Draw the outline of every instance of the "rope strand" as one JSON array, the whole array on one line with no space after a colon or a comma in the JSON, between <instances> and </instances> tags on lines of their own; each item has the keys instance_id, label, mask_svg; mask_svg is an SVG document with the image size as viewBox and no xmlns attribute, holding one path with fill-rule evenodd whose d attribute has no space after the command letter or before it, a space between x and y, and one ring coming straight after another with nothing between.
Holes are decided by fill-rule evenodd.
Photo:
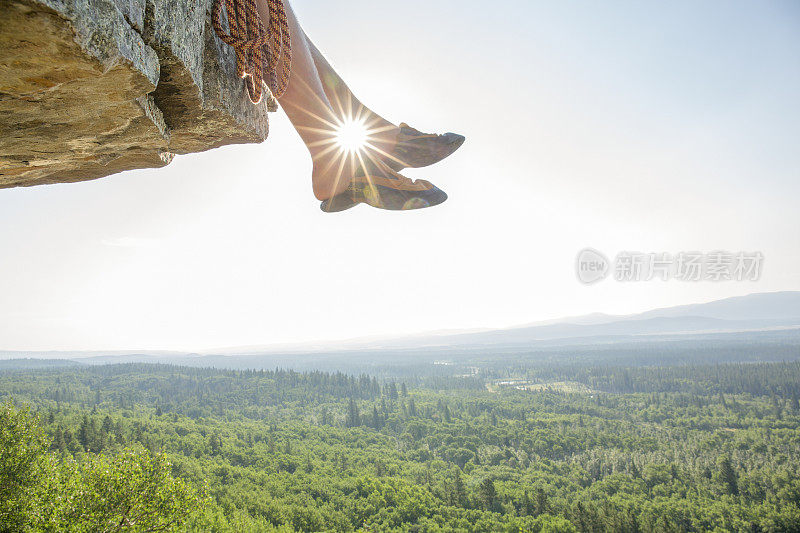
<instances>
[{"instance_id":1,"label":"rope strand","mask_svg":"<svg viewBox=\"0 0 800 533\"><path fill-rule=\"evenodd\" d=\"M262 98L263 86L265 82L275 98L280 98L284 93L288 85L291 68L291 42L289 28L284 6L282 0L266 0L269 12L269 29L265 29L264 24L258 12L255 0L215 0L212 10L212 24L219 38L235 49L237 75L245 80L249 98L253 104L258 104ZM224 1L230 34L225 32L222 17L222 7Z\"/></svg>"}]
</instances>

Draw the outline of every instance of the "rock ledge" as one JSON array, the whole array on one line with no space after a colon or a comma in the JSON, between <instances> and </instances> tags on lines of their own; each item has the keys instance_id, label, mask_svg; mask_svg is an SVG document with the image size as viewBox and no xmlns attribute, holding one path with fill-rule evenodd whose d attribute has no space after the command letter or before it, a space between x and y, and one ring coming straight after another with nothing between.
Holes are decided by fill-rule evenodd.
<instances>
[{"instance_id":1,"label":"rock ledge","mask_svg":"<svg viewBox=\"0 0 800 533\"><path fill-rule=\"evenodd\" d=\"M217 38L210 23L211 0L0 0L0 188L95 179L125 170L165 166L177 154L198 152L228 144L262 142L268 135L267 111L276 109L275 99L267 98L258 106L251 105L235 72L234 52Z\"/></svg>"}]
</instances>

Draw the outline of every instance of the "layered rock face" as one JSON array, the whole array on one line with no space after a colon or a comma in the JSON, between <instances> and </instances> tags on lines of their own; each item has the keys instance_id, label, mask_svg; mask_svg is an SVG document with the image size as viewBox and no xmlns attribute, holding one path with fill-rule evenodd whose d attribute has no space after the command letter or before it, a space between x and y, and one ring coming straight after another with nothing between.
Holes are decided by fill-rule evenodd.
<instances>
[{"instance_id":1,"label":"layered rock face","mask_svg":"<svg viewBox=\"0 0 800 533\"><path fill-rule=\"evenodd\" d=\"M235 74L235 52L217 38L209 20L212 0L0 0L0 188L94 179L125 170L165 166L175 155L201 151L228 144L262 142L268 134L267 111L277 108L273 98L265 98L258 106L250 103L241 80Z\"/></svg>"}]
</instances>

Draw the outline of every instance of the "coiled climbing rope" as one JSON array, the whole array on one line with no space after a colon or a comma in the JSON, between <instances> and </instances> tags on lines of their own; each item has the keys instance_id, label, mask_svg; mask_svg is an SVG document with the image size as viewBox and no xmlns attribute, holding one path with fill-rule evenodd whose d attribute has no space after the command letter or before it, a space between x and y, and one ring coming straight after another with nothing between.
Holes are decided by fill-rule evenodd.
<instances>
[{"instance_id":1,"label":"coiled climbing rope","mask_svg":"<svg viewBox=\"0 0 800 533\"><path fill-rule=\"evenodd\" d=\"M236 64L237 74L245 80L250 100L255 104L261 102L264 81L275 98L282 96L288 85L291 68L291 39L286 14L282 0L266 0L269 12L269 28L265 28L256 6L256 0L215 0L212 10L212 24L217 34L223 42L233 47L236 53ZM223 1L226 8L229 33L225 32L222 17L222 7Z\"/></svg>"}]
</instances>

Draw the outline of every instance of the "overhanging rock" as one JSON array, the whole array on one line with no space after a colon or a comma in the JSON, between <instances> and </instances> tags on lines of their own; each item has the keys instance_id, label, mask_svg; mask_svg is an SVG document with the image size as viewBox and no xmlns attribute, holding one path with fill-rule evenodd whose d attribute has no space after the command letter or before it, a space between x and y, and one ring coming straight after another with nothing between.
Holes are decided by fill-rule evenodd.
<instances>
[{"instance_id":1,"label":"overhanging rock","mask_svg":"<svg viewBox=\"0 0 800 533\"><path fill-rule=\"evenodd\" d=\"M256 106L251 104L235 71L234 51L217 39L209 20L212 0L0 0L0 188L88 180L131 169L159 167L169 164L174 154L198 152L228 144L262 142L268 134L267 111L277 106L271 97Z\"/></svg>"}]
</instances>

